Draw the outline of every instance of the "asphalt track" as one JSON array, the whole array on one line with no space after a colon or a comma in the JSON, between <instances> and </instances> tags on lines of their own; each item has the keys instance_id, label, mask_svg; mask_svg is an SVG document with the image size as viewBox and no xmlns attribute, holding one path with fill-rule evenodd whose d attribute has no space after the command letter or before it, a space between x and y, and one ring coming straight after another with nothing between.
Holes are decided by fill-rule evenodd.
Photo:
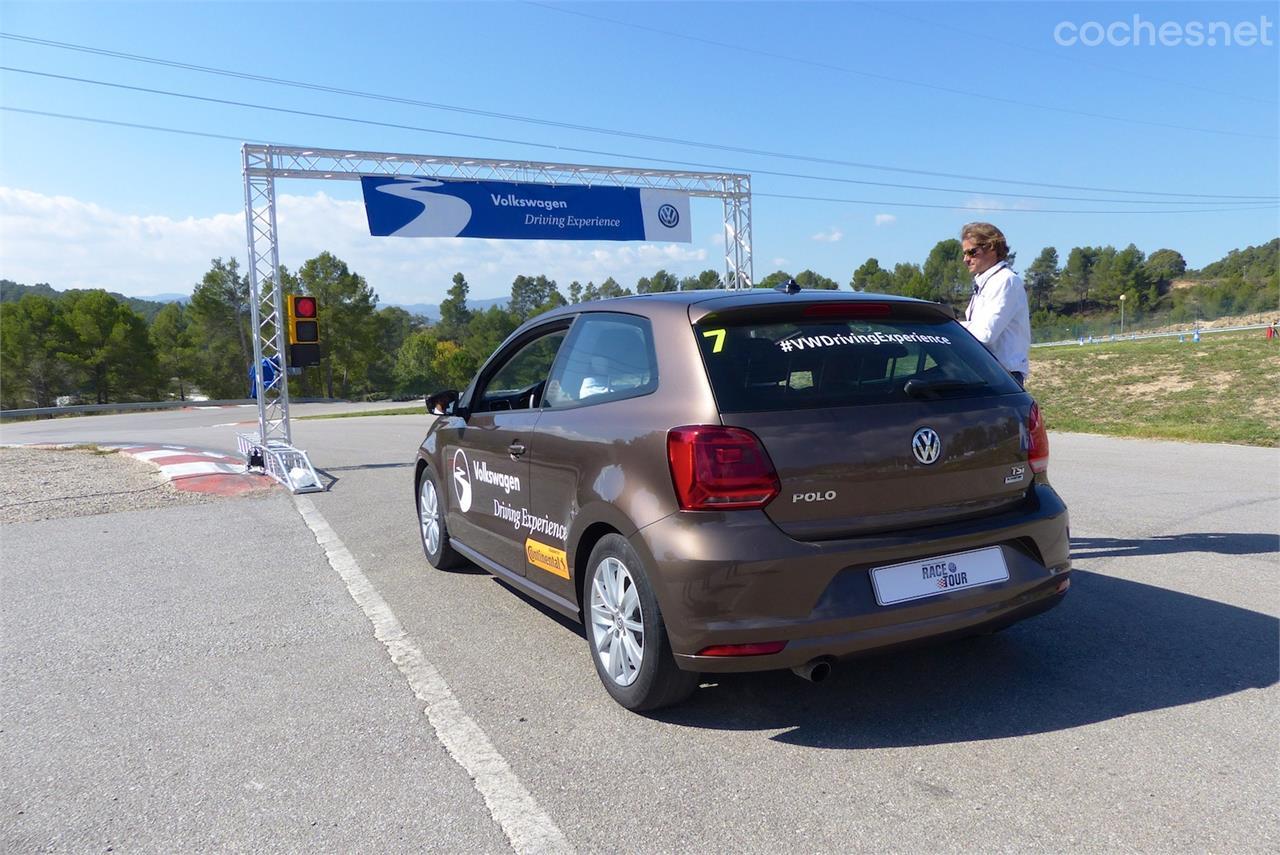
<instances>
[{"instance_id":1,"label":"asphalt track","mask_svg":"<svg viewBox=\"0 0 1280 855\"><path fill-rule=\"evenodd\" d=\"M0 775L0 849L168 851L198 849L503 851L538 848L521 819L545 820L567 847L580 851L688 852L1137 850L1275 851L1280 842L1277 818L1280 519L1280 451L1051 434L1051 477L1071 508L1075 572L1071 594L1061 608L992 637L850 663L818 687L785 673L726 677L705 685L686 706L646 719L618 708L598 684L580 631L482 573L437 573L426 566L416 539L410 462L427 419L404 416L294 422L294 436L333 486L301 503L289 495L8 526L3 529ZM2 442L162 442L234 451L234 421L255 419L252 408L79 418L1 427ZM357 599L337 566L355 567L369 585ZM492 753L452 740L469 722ZM370 596L403 628L391 643ZM440 680L423 690L423 666Z\"/></svg>"}]
</instances>

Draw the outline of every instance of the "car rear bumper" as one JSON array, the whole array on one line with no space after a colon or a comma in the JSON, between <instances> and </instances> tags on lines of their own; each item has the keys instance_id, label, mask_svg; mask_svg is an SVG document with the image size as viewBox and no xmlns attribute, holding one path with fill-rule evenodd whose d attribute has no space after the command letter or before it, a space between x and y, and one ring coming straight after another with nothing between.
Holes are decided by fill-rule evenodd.
<instances>
[{"instance_id":1,"label":"car rear bumper","mask_svg":"<svg viewBox=\"0 0 1280 855\"><path fill-rule=\"evenodd\" d=\"M686 670L713 672L770 670L800 665L819 657L842 657L999 628L1053 607L1064 597L1070 570L1067 510L1051 487L1038 484L1026 505L1013 512L914 531L819 542L799 542L782 533L762 512L676 513L633 534L632 544L655 570L653 580L677 663ZM1000 546L1010 575L1006 581L886 606L877 604L870 577L871 568L987 547ZM697 656L708 646L787 641L780 653L754 656Z\"/></svg>"}]
</instances>

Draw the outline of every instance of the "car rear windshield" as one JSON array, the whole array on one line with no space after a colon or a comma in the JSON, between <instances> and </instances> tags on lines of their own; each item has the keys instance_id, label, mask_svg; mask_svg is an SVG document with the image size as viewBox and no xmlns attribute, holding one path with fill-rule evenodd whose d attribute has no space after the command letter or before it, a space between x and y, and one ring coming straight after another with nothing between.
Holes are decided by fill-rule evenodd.
<instances>
[{"instance_id":1,"label":"car rear windshield","mask_svg":"<svg viewBox=\"0 0 1280 855\"><path fill-rule=\"evenodd\" d=\"M726 323L727 319L711 320L694 327L721 412L754 412L999 395L1019 392L1020 388L988 351L953 320L940 317L903 320L880 318L874 320L825 318L777 322Z\"/></svg>"}]
</instances>

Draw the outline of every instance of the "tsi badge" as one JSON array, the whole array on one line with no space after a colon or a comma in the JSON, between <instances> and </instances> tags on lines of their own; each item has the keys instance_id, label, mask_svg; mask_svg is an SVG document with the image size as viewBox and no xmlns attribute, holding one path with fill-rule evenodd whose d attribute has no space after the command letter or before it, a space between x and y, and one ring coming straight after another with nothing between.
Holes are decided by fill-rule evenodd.
<instances>
[{"instance_id":1,"label":"tsi badge","mask_svg":"<svg viewBox=\"0 0 1280 855\"><path fill-rule=\"evenodd\" d=\"M1007 484L1011 484L1023 481L1025 476L1025 466L1012 466L1009 475L1005 476L1004 483Z\"/></svg>"},{"instance_id":2,"label":"tsi badge","mask_svg":"<svg viewBox=\"0 0 1280 855\"><path fill-rule=\"evenodd\" d=\"M836 490L829 490L824 492L815 492L793 493L793 503L803 503L822 502L834 500L837 496Z\"/></svg>"}]
</instances>

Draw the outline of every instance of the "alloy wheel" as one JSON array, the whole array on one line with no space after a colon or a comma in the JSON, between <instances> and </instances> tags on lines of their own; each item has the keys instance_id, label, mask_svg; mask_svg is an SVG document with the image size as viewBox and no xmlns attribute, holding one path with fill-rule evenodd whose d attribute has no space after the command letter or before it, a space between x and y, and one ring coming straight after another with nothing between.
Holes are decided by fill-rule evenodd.
<instances>
[{"instance_id":1,"label":"alloy wheel","mask_svg":"<svg viewBox=\"0 0 1280 855\"><path fill-rule=\"evenodd\" d=\"M428 553L433 556L437 554L440 548L441 534L441 525L438 495L435 487L430 477L424 474L420 489L419 511L422 539Z\"/></svg>"},{"instance_id":2,"label":"alloy wheel","mask_svg":"<svg viewBox=\"0 0 1280 855\"><path fill-rule=\"evenodd\" d=\"M590 606L592 642L604 670L613 682L620 686L630 686L638 676L644 659L644 634L643 615L638 591L632 577L623 562L612 556L605 558L597 565L593 574Z\"/></svg>"}]
</instances>

